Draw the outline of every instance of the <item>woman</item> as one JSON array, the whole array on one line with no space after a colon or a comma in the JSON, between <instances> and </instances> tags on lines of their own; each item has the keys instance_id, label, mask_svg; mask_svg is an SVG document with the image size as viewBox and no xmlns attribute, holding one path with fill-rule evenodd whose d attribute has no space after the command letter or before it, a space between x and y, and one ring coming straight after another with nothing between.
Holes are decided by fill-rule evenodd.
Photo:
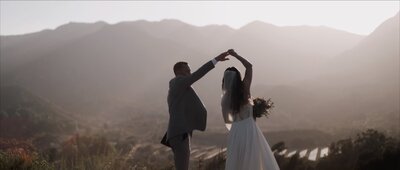
<instances>
[{"instance_id":1,"label":"woman","mask_svg":"<svg viewBox=\"0 0 400 170\"><path fill-rule=\"evenodd\" d=\"M252 78L252 64L242 57L238 55L232 48L228 53L239 60L243 64L246 69L244 78L242 82L240 72L234 67L230 67L225 70L222 85L223 94L221 103L223 116L228 128L230 131L228 136L227 153L227 158L225 168L227 170L279 170L279 167L275 159L274 155L261 131L253 119L253 112L250 89Z\"/></svg>"}]
</instances>

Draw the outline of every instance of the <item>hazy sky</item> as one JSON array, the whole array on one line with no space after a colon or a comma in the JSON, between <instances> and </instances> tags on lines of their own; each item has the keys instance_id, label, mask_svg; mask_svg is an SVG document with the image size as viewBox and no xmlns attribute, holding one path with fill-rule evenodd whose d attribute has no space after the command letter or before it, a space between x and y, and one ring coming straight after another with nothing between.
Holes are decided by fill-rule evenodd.
<instances>
[{"instance_id":1,"label":"hazy sky","mask_svg":"<svg viewBox=\"0 0 400 170\"><path fill-rule=\"evenodd\" d=\"M387 19L393 16L399 11L400 7L399 1L355 1L351 2L345 1L321 1L323 2L307 1L302 2L296 1L286 1L282 2L264 1L243 2L237 1L206 2L196 1L171 1L167 2L153 1L149 2L141 1L82 1L69 2L65 1L60 2L52 1L21 1L17 2L5 1L0 1L0 35L6 35L28 33L50 28L53 29L61 25L72 21L77 22L95 22L101 20L113 24L122 21L130 21L142 19L153 21L158 21L164 19L177 19L194 25L201 26L212 24L223 24L235 28L239 28L252 21L258 20L280 26L295 25L307 25L318 26L322 25L355 33L366 35L370 33L380 24Z\"/></svg>"}]
</instances>

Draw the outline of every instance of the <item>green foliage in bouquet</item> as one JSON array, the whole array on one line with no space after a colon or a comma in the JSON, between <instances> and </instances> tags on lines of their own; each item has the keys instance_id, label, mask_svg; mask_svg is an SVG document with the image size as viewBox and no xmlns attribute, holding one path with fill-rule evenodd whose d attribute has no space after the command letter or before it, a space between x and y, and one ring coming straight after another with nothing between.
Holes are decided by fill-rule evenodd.
<instances>
[{"instance_id":1,"label":"green foliage in bouquet","mask_svg":"<svg viewBox=\"0 0 400 170\"><path fill-rule=\"evenodd\" d=\"M253 115L254 119L259 118L263 116L266 116L268 118L269 115L271 110L274 106L274 104L271 100L271 99L266 100L263 98L257 98L253 99Z\"/></svg>"}]
</instances>

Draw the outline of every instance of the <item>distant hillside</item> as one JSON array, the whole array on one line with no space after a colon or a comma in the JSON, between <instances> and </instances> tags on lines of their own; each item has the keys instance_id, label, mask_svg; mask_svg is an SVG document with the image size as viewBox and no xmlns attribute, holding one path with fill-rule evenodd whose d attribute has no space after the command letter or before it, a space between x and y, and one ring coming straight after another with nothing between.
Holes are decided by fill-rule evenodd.
<instances>
[{"instance_id":1,"label":"distant hillside","mask_svg":"<svg viewBox=\"0 0 400 170\"><path fill-rule=\"evenodd\" d=\"M301 117L315 123L315 128L327 127L346 128L352 127L356 129L363 128L373 128L386 130L392 134L398 134L400 125L399 119L400 113L399 105L400 101L400 60L399 27L400 23L399 14L389 19L376 28L376 30L365 38L353 48L345 51L343 53L332 58L322 65L321 69L317 70L318 75L312 78L294 83L290 85L278 87L260 87L256 88L258 92L275 98L282 105L284 110L295 116Z\"/></svg>"},{"instance_id":2,"label":"distant hillside","mask_svg":"<svg viewBox=\"0 0 400 170\"><path fill-rule=\"evenodd\" d=\"M319 77L312 81L307 85L310 89L321 91L318 95L320 99L324 99L328 102L324 104L320 103L316 110L325 110L326 115L331 115L332 120L340 120L335 118L342 117L343 122L347 122L353 125L359 125L365 127L376 128L391 127L391 129L399 129L400 125L400 121L394 121L400 119L400 47L399 38L400 40L400 22L399 13L397 15L389 19L376 28L375 31L368 36L353 48L334 58L325 65L326 69ZM353 118L360 122L352 122Z\"/></svg>"},{"instance_id":3,"label":"distant hillside","mask_svg":"<svg viewBox=\"0 0 400 170\"><path fill-rule=\"evenodd\" d=\"M239 29L233 29L226 26L216 25L197 27L175 20L164 20L159 22L137 21L120 23L111 25L103 22L91 23L70 23L53 30L48 30L24 35L0 37L0 64L1 85L17 85L43 97L65 109L78 115L85 116L87 120L104 121L128 121L125 116L129 114L140 114L167 115L166 100L169 80L173 77L172 66L178 61L188 61L193 71L226 49L233 48L253 63L254 69L253 96L272 97L277 106L271 119L259 121L260 126L267 130L314 128L324 125L334 126L343 124L350 126L345 120L358 121L357 126L373 119L365 112L373 109L382 110L382 114L396 114L399 110L392 104L397 101L394 90L379 92L382 87L396 87L396 70L400 67L394 63L399 59L398 48L398 40L394 40L399 30L394 18L382 24L374 33L366 37L325 27L296 26L286 27L279 27L271 24L255 21ZM239 62L232 59L228 62L218 63L215 69L193 86L204 102L208 110L208 130L223 128L220 112L220 86L223 70L229 66L235 66L244 71ZM370 79L355 79L363 76L367 69L369 75L379 75L381 82L392 81L384 85L369 86ZM377 53L388 59L379 60L378 65L359 64L365 59L356 56L370 56L375 59ZM379 93L380 97L360 103L357 96L364 99ZM370 105L378 101L386 104L379 106ZM335 85L336 82L344 82L343 86ZM386 122L385 116L379 121ZM335 119L327 115L336 115ZM387 78L380 76L387 74Z\"/></svg>"},{"instance_id":4,"label":"distant hillside","mask_svg":"<svg viewBox=\"0 0 400 170\"><path fill-rule=\"evenodd\" d=\"M34 95L19 87L15 86L2 86L0 96L1 97L0 104L0 138L15 138L28 139L32 137L36 137L46 135L55 135L70 134L76 130L75 127L78 125L75 119L71 117L57 106L42 98Z\"/></svg>"}]
</instances>

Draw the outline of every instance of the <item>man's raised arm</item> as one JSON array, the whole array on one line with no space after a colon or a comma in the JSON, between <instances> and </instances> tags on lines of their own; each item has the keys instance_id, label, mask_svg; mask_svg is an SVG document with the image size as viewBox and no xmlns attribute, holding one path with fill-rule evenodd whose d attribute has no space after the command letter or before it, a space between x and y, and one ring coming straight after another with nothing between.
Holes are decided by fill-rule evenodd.
<instances>
[{"instance_id":1,"label":"man's raised arm","mask_svg":"<svg viewBox=\"0 0 400 170\"><path fill-rule=\"evenodd\" d=\"M228 52L224 52L222 53L213 59L202 66L197 70L190 75L183 78L183 82L185 86L189 86L201 78L206 74L212 69L214 68L216 63L219 61L225 61L230 59L226 57L230 54Z\"/></svg>"}]
</instances>

